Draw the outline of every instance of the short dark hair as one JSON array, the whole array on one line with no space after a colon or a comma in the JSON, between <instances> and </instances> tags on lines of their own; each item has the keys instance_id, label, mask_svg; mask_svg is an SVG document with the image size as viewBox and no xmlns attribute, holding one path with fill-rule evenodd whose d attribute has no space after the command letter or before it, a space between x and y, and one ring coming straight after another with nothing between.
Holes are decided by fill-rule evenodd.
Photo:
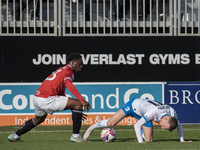
<instances>
[{"instance_id":1,"label":"short dark hair","mask_svg":"<svg viewBox=\"0 0 200 150\"><path fill-rule=\"evenodd\" d=\"M73 52L69 54L68 55L66 59L67 64L69 64L72 60L76 60L82 58L80 54L76 52Z\"/></svg>"},{"instance_id":2,"label":"short dark hair","mask_svg":"<svg viewBox=\"0 0 200 150\"><path fill-rule=\"evenodd\" d=\"M168 129L170 132L174 130L174 128L175 130L178 124L178 122L176 118L174 117L170 117L169 121L168 121L170 125L170 128Z\"/></svg>"}]
</instances>

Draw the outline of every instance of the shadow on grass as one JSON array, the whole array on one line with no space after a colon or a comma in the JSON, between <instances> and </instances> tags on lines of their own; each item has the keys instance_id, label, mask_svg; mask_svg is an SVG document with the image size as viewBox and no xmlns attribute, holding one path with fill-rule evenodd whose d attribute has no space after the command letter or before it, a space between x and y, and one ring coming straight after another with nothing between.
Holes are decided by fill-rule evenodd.
<instances>
[{"instance_id":1,"label":"shadow on grass","mask_svg":"<svg viewBox=\"0 0 200 150\"><path fill-rule=\"evenodd\" d=\"M114 141L117 142L132 142L138 140L135 138L118 138ZM92 139L90 140L89 138L89 141L94 142L102 142L102 140L100 139Z\"/></svg>"},{"instance_id":2,"label":"shadow on grass","mask_svg":"<svg viewBox=\"0 0 200 150\"><path fill-rule=\"evenodd\" d=\"M153 142L161 142L166 141L171 142L169 141L174 142L175 141L180 142L180 140L178 139L156 139L158 140L153 140ZM185 141L189 141L192 140L194 142L200 141L200 139L185 139Z\"/></svg>"},{"instance_id":3,"label":"shadow on grass","mask_svg":"<svg viewBox=\"0 0 200 150\"><path fill-rule=\"evenodd\" d=\"M115 141L117 142L130 142L137 141L137 139L135 138L120 138Z\"/></svg>"}]
</instances>

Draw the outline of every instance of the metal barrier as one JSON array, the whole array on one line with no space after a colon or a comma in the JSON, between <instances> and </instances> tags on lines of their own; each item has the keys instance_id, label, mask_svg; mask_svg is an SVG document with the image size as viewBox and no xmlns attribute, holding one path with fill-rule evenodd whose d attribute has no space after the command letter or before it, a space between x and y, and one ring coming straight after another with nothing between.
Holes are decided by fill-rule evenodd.
<instances>
[{"instance_id":1,"label":"metal barrier","mask_svg":"<svg viewBox=\"0 0 200 150\"><path fill-rule=\"evenodd\" d=\"M167 3L165 3L165 0L150 0L149 3L145 0L116 0L116 4L113 0L104 1L102 2L98 0L95 1L89 0L89 9L90 14L89 19L86 13L87 11L87 0L83 0L83 3L76 2L75 4L71 1L65 5L63 0L62 8L63 12L62 11L63 17L63 32L63 36L98 36L156 36L160 35L171 36L173 35L173 21L172 19L173 1L171 0ZM163 7L160 9L164 12L159 12L159 7Z\"/></svg>"},{"instance_id":2,"label":"metal barrier","mask_svg":"<svg viewBox=\"0 0 200 150\"><path fill-rule=\"evenodd\" d=\"M200 31L200 0L31 0L0 0L0 36L75 36L166 36L199 35Z\"/></svg>"},{"instance_id":3,"label":"metal barrier","mask_svg":"<svg viewBox=\"0 0 200 150\"><path fill-rule=\"evenodd\" d=\"M200 33L200 0L178 0L178 19L178 34L179 36L183 35L186 36L193 35L191 36L198 35L199 37Z\"/></svg>"},{"instance_id":4,"label":"metal barrier","mask_svg":"<svg viewBox=\"0 0 200 150\"><path fill-rule=\"evenodd\" d=\"M52 1L48 0L32 0L32 2L29 0L18 0L20 1L14 0L6 0L6 2L5 2L1 0L0 3L0 21L1 19L0 26L0 36L53 36L57 36L57 0ZM30 3L27 2L29 1Z\"/></svg>"}]
</instances>

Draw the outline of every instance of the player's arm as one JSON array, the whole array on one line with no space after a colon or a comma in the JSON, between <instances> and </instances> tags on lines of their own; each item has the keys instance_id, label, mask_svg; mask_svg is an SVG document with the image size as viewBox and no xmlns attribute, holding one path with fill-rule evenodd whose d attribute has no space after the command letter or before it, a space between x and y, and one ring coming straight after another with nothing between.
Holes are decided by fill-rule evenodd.
<instances>
[{"instance_id":1,"label":"player's arm","mask_svg":"<svg viewBox=\"0 0 200 150\"><path fill-rule=\"evenodd\" d=\"M84 100L84 99L78 91L76 87L74 85L71 80L67 79L65 81L66 88L80 101L86 110L88 112L90 108L90 107L89 103Z\"/></svg>"},{"instance_id":2,"label":"player's arm","mask_svg":"<svg viewBox=\"0 0 200 150\"><path fill-rule=\"evenodd\" d=\"M84 99L78 91L76 87L74 85L71 80L67 79L66 81L65 79L65 84L67 89L77 98L80 102L84 100Z\"/></svg>"},{"instance_id":3,"label":"player's arm","mask_svg":"<svg viewBox=\"0 0 200 150\"><path fill-rule=\"evenodd\" d=\"M179 135L180 139L180 142L193 142L191 140L187 141L184 140L183 129L180 123L178 121L177 131Z\"/></svg>"},{"instance_id":4,"label":"player's arm","mask_svg":"<svg viewBox=\"0 0 200 150\"><path fill-rule=\"evenodd\" d=\"M143 116L134 126L134 127L136 134L138 142L139 143L145 143L143 140L141 133L141 129L142 125L143 125L147 122L145 118Z\"/></svg>"},{"instance_id":5,"label":"player's arm","mask_svg":"<svg viewBox=\"0 0 200 150\"><path fill-rule=\"evenodd\" d=\"M177 129L178 135L179 133L180 142L193 142L190 140L191 141L186 141L184 140L183 129L179 121L178 122ZM175 110L174 109L174 113L173 117L174 117L178 120L178 116Z\"/></svg>"}]
</instances>

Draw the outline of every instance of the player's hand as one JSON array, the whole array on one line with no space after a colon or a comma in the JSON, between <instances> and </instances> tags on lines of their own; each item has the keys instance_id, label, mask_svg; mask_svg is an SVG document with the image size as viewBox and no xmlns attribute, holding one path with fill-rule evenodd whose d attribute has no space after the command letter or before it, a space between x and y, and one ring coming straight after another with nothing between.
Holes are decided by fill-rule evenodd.
<instances>
[{"instance_id":1,"label":"player's hand","mask_svg":"<svg viewBox=\"0 0 200 150\"><path fill-rule=\"evenodd\" d=\"M87 115L83 113L82 114L82 121L86 120L88 115Z\"/></svg>"},{"instance_id":2,"label":"player's hand","mask_svg":"<svg viewBox=\"0 0 200 150\"><path fill-rule=\"evenodd\" d=\"M87 101L83 100L84 101L81 101L82 106L83 104L84 110L84 111L88 112L91 108L89 103Z\"/></svg>"},{"instance_id":3,"label":"player's hand","mask_svg":"<svg viewBox=\"0 0 200 150\"><path fill-rule=\"evenodd\" d=\"M194 142L191 140L187 141L181 141L185 143L188 142Z\"/></svg>"}]
</instances>

